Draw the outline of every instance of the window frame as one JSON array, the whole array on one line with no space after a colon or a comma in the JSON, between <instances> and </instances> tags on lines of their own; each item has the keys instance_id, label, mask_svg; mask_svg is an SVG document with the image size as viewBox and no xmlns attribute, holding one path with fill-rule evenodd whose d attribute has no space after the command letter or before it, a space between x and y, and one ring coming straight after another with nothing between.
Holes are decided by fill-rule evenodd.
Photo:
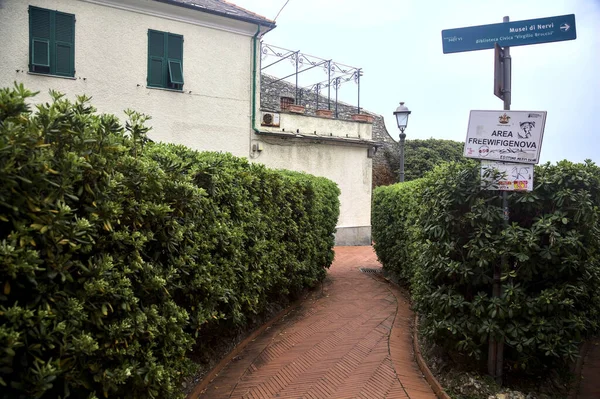
<instances>
[{"instance_id":1,"label":"window frame","mask_svg":"<svg viewBox=\"0 0 600 399\"><path fill-rule=\"evenodd\" d=\"M174 84L178 84L183 85L184 83L182 62L178 60L172 59L168 59L169 78L171 83ZM179 74L181 75L181 79L177 79L177 80L173 78L173 72L172 65L170 64L174 64L178 65L179 69Z\"/></svg>"},{"instance_id":2,"label":"window frame","mask_svg":"<svg viewBox=\"0 0 600 399\"><path fill-rule=\"evenodd\" d=\"M50 68L50 40L48 39L43 39L34 37L32 38L31 39L31 63L33 66L37 66ZM36 45L35 47L36 42L41 43L45 43L46 45L46 51L47 55L46 60L46 64L37 63L36 60L35 51Z\"/></svg>"}]
</instances>

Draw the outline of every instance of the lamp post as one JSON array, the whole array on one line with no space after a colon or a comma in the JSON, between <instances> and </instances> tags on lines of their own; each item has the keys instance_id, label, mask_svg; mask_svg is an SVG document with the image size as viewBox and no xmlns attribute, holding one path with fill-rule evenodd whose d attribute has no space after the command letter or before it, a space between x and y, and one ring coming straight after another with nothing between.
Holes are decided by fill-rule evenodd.
<instances>
[{"instance_id":1,"label":"lamp post","mask_svg":"<svg viewBox=\"0 0 600 399\"><path fill-rule=\"evenodd\" d=\"M400 139L399 143L400 155L399 159L400 163L399 170L399 182L404 182L404 149L406 133L405 135L404 131L406 128L408 122L408 118L411 112L405 105L404 107L404 102L400 102L400 104L397 108L394 114L396 118L398 127L400 131Z\"/></svg>"}]
</instances>

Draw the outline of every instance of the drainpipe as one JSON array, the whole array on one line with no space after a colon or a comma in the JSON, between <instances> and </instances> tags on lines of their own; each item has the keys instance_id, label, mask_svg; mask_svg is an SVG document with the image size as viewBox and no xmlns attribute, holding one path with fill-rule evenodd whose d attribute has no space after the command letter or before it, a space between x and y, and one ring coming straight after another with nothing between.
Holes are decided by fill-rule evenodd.
<instances>
[{"instance_id":1,"label":"drainpipe","mask_svg":"<svg viewBox=\"0 0 600 399\"><path fill-rule=\"evenodd\" d=\"M253 72L252 81L252 128L255 133L259 133L259 129L256 126L256 112L257 82L257 60L256 62L257 54L257 39L260 32L260 25L257 25L257 30L255 34L252 38L253 52L252 51L253 57L253 67L252 74Z\"/></svg>"}]
</instances>

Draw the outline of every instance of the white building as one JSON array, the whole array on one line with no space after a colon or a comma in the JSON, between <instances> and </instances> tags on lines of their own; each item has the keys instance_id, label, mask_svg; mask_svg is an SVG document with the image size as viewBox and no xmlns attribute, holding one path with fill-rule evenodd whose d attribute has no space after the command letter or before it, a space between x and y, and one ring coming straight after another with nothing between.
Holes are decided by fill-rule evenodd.
<instances>
[{"instance_id":1,"label":"white building","mask_svg":"<svg viewBox=\"0 0 600 399\"><path fill-rule=\"evenodd\" d=\"M7 87L21 81L28 89L42 92L33 101L44 102L49 100L48 90L53 89L72 97L82 94L91 95L93 104L100 111L122 116L125 109L132 109L152 116L150 139L183 144L198 150L228 152L273 167L304 171L332 179L341 187L341 213L338 225L337 243L341 245L370 245L371 160L366 154L372 145L370 124L288 114L281 114L281 126L287 130L261 127L259 105L260 64L259 43L264 34L275 27L274 22L222 0L0 0L0 87ZM327 133L328 137L304 137L294 131Z\"/></svg>"}]
</instances>

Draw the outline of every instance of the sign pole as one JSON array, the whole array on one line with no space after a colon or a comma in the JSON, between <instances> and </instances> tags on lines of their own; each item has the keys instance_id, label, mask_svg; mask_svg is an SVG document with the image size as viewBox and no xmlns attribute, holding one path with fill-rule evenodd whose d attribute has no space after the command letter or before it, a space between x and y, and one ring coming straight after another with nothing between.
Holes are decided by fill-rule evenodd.
<instances>
[{"instance_id":1,"label":"sign pole","mask_svg":"<svg viewBox=\"0 0 600 399\"><path fill-rule=\"evenodd\" d=\"M502 339L497 341L490 336L488 348L488 374L494 378L497 384L502 385L503 365L503 355L504 343ZM503 110L510 110L511 102L511 76L512 60L510 54L510 47L507 46L502 49L502 69L501 74L502 96L504 103ZM492 294L494 298L500 297L502 292L501 280L502 270L505 270L507 266L507 257L504 253L501 258L501 265L495 264L493 272L493 290ZM506 229L509 225L509 218L510 212L508 202L508 195L507 191L502 191L503 228ZM507 24L510 18L506 15L502 21Z\"/></svg>"},{"instance_id":2,"label":"sign pole","mask_svg":"<svg viewBox=\"0 0 600 399\"><path fill-rule=\"evenodd\" d=\"M511 72L512 66L510 52L510 47L505 46L503 50L504 78L503 80L504 110L510 110L511 102ZM508 23L510 18L506 15L503 19L503 23Z\"/></svg>"}]
</instances>

